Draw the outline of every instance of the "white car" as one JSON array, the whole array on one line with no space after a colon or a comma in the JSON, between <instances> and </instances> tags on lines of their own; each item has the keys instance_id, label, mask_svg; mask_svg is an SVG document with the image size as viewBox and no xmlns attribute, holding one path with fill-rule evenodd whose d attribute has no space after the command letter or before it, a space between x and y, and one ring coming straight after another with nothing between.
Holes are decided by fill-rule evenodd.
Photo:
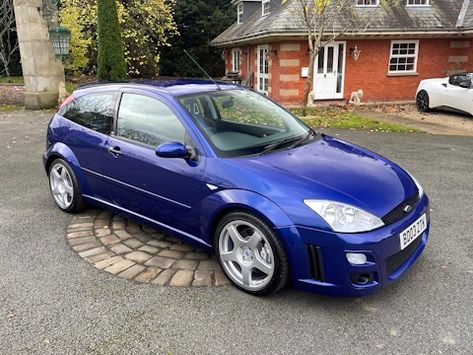
<instances>
[{"instance_id":1,"label":"white car","mask_svg":"<svg viewBox=\"0 0 473 355\"><path fill-rule=\"evenodd\" d=\"M422 80L419 85L416 94L416 103L417 109L421 112L427 112L432 109L441 108L448 108L464 112L469 114L473 114L473 94L472 77L473 73L458 73L446 78L442 78Z\"/></svg>"}]
</instances>

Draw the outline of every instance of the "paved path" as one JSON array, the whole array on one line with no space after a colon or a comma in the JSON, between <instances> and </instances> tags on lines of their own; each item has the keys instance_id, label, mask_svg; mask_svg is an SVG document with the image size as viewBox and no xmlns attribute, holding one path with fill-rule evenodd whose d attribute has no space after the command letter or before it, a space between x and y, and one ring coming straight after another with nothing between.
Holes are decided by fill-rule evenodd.
<instances>
[{"instance_id":1,"label":"paved path","mask_svg":"<svg viewBox=\"0 0 473 355\"><path fill-rule=\"evenodd\" d=\"M135 283L95 269L71 249L65 236L71 216L62 213L52 204L40 158L44 145L44 133L49 116L38 113L0 114L0 354L39 353L158 354L207 353L287 353L296 354L319 353L333 354L444 353L470 353L473 348L473 236L471 230L471 214L473 210L473 138L451 137L420 134L395 134L348 131L330 131L340 137L367 146L404 165L422 182L432 201L432 222L431 240L424 254L413 268L403 279L374 296L352 299L332 298L288 289L270 298L251 297L229 286L202 288L157 287L151 284Z\"/></svg>"},{"instance_id":2,"label":"paved path","mask_svg":"<svg viewBox=\"0 0 473 355\"><path fill-rule=\"evenodd\" d=\"M417 111L414 105L408 105L404 106L393 106L401 111L397 113L386 113L379 110L363 108L361 110L363 115L379 121L383 121L398 124L425 132L430 134L439 135L473 136L473 116L454 112L442 111L438 110L427 113L421 113Z\"/></svg>"},{"instance_id":3,"label":"paved path","mask_svg":"<svg viewBox=\"0 0 473 355\"><path fill-rule=\"evenodd\" d=\"M227 285L229 282L215 257L209 255L204 251L184 242L179 239L162 233L154 229L106 211L88 209L72 217L67 233L67 239L73 250L96 268L117 276L138 282L155 284L160 286L183 287L206 287Z\"/></svg>"}]
</instances>

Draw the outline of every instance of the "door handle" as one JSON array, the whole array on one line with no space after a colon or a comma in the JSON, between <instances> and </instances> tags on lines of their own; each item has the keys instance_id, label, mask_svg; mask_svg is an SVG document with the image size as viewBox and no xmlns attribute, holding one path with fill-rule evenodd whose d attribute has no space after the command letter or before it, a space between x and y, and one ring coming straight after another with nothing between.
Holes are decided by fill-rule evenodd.
<instances>
[{"instance_id":1,"label":"door handle","mask_svg":"<svg viewBox=\"0 0 473 355\"><path fill-rule=\"evenodd\" d=\"M109 147L108 146L107 151L113 155L117 156L118 155L123 155L123 152L122 152L120 147L119 146L115 146L113 147Z\"/></svg>"},{"instance_id":2,"label":"door handle","mask_svg":"<svg viewBox=\"0 0 473 355\"><path fill-rule=\"evenodd\" d=\"M447 84L446 83L442 83L442 86L447 87Z\"/></svg>"}]
</instances>

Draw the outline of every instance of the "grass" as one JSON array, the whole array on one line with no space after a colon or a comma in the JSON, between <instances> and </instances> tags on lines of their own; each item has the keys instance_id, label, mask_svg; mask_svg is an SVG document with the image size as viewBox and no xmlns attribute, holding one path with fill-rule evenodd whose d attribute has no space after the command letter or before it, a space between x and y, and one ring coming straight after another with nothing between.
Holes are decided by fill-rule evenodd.
<instances>
[{"instance_id":1,"label":"grass","mask_svg":"<svg viewBox=\"0 0 473 355\"><path fill-rule=\"evenodd\" d=\"M19 110L23 108L23 106L8 105L4 105L0 104L0 112L11 112Z\"/></svg>"},{"instance_id":2,"label":"grass","mask_svg":"<svg viewBox=\"0 0 473 355\"><path fill-rule=\"evenodd\" d=\"M24 83L23 77L19 76L13 76L9 78L5 77L0 77L0 84L12 84L23 85ZM81 84L74 82L66 81L66 90L70 93L71 93Z\"/></svg>"},{"instance_id":3,"label":"grass","mask_svg":"<svg viewBox=\"0 0 473 355\"><path fill-rule=\"evenodd\" d=\"M0 84L18 84L23 85L24 81L22 76L12 76L8 78L3 76L1 77L0 78Z\"/></svg>"},{"instance_id":4,"label":"grass","mask_svg":"<svg viewBox=\"0 0 473 355\"><path fill-rule=\"evenodd\" d=\"M307 108L307 115L303 118L301 108L295 108L290 111L299 116L304 122L312 127L321 128L332 128L353 129L374 131L381 132L398 132L405 133L420 132L420 131L397 124L379 121L373 119L362 115L362 113L357 112L353 109L345 107L316 107L316 108Z\"/></svg>"}]
</instances>

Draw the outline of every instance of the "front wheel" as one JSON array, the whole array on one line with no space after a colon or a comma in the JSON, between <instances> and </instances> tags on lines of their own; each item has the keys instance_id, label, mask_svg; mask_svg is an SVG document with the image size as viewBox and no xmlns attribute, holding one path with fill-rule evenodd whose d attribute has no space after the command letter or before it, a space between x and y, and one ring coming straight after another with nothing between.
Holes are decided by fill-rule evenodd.
<instances>
[{"instance_id":1,"label":"front wheel","mask_svg":"<svg viewBox=\"0 0 473 355\"><path fill-rule=\"evenodd\" d=\"M424 90L421 90L418 94L416 100L416 104L418 111L423 112L428 112L430 111L429 102L429 97L428 93Z\"/></svg>"},{"instance_id":2,"label":"front wheel","mask_svg":"<svg viewBox=\"0 0 473 355\"><path fill-rule=\"evenodd\" d=\"M234 212L225 216L220 222L217 228L215 237L216 243L215 247L220 264L230 281L241 290L254 295L262 295L276 292L285 286L289 277L289 269L287 257L281 241L268 224L253 214L245 212Z\"/></svg>"},{"instance_id":3,"label":"front wheel","mask_svg":"<svg viewBox=\"0 0 473 355\"><path fill-rule=\"evenodd\" d=\"M83 209L84 206L78 183L73 171L67 163L62 159L57 159L52 162L49 171L49 184L51 193L56 204L59 208L65 212L73 213L78 212Z\"/></svg>"}]
</instances>

